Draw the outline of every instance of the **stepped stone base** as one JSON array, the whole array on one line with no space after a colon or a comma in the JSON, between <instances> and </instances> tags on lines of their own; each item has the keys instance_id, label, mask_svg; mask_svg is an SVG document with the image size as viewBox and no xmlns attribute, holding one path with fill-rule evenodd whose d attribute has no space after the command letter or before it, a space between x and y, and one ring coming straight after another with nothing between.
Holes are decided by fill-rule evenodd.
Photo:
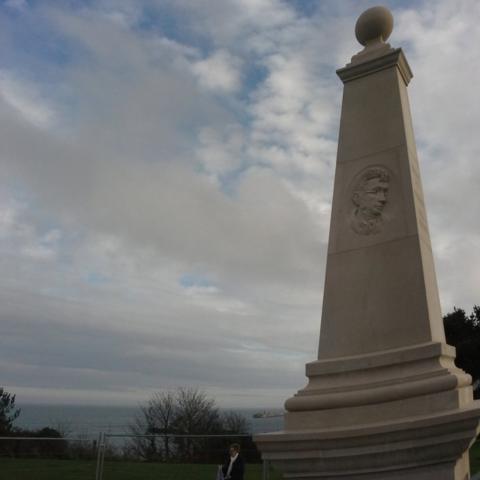
<instances>
[{"instance_id":1,"label":"stepped stone base","mask_svg":"<svg viewBox=\"0 0 480 480\"><path fill-rule=\"evenodd\" d=\"M453 364L455 349L438 341L373 354L315 361L307 365L308 385L286 402L285 431L271 434L256 435L255 439L264 459L271 461L284 475L284 479L355 479L464 480L469 478L468 449L478 433L478 419L480 415L480 401L473 402L469 376Z\"/></svg>"},{"instance_id":2,"label":"stepped stone base","mask_svg":"<svg viewBox=\"0 0 480 480\"><path fill-rule=\"evenodd\" d=\"M357 425L353 428L329 429L314 431L287 431L255 436L255 441L261 450L263 458L269 461L283 473L285 479L298 480L323 480L327 479L344 480L434 480L465 480L469 478L468 449L476 437L480 410L480 402L476 401L467 408L434 416L428 416L405 419L397 423L387 423L371 425Z\"/></svg>"}]
</instances>

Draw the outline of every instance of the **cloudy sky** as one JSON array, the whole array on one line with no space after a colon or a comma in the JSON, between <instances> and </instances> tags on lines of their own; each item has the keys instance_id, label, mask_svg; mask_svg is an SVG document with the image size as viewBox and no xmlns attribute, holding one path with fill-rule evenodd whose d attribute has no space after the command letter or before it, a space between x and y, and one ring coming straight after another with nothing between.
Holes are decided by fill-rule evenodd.
<instances>
[{"instance_id":1,"label":"cloudy sky","mask_svg":"<svg viewBox=\"0 0 480 480\"><path fill-rule=\"evenodd\" d=\"M353 33L356 17L373 2L324 0L142 0L57 1L7 0L0 5L0 384L17 394L17 402L119 404L137 404L156 390L188 385L202 387L223 406L281 406L285 398L304 385L304 363L316 358L342 85L334 72L360 50ZM409 88L443 310L448 313L455 305L469 310L480 301L480 187L479 81L480 3L476 0L385 1L394 13L396 25L389 43L403 47L415 76Z\"/></svg>"}]
</instances>

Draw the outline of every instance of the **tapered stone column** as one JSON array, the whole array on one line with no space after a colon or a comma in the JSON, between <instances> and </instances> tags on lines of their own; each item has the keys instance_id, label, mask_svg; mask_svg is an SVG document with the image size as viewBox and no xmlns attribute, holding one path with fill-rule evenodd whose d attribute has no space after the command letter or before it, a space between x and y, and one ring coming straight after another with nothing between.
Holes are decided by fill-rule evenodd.
<instances>
[{"instance_id":1,"label":"tapered stone column","mask_svg":"<svg viewBox=\"0 0 480 480\"><path fill-rule=\"evenodd\" d=\"M470 376L454 366L455 348L446 345L406 86L413 76L403 52L385 43L393 27L393 20L389 11L381 6L363 12L356 25L357 39L366 47L337 72L344 85L344 89L333 200L318 360L306 365L308 385L286 401L285 430L279 433L259 435L255 439L265 459L271 460L289 479L355 479L464 480L469 478L468 449L477 434L480 402L473 402Z\"/></svg>"}]
</instances>

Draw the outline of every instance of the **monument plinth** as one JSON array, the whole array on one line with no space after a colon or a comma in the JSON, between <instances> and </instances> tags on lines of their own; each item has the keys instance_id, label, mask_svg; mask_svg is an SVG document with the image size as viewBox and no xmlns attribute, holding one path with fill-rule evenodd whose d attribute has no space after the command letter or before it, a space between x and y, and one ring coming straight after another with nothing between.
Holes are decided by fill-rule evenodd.
<instances>
[{"instance_id":1,"label":"monument plinth","mask_svg":"<svg viewBox=\"0 0 480 480\"><path fill-rule=\"evenodd\" d=\"M470 376L455 366L455 348L446 345L424 201L406 87L413 76L403 52L385 43L393 28L393 19L387 8L375 7L361 14L355 29L358 41L366 48L352 57L351 62L337 72L344 86L328 252L318 360L306 365L308 385L286 401L285 431L255 437L264 458L273 462L287 479L355 479L464 480L469 478L468 449L478 432L480 402L473 401Z\"/></svg>"}]
</instances>

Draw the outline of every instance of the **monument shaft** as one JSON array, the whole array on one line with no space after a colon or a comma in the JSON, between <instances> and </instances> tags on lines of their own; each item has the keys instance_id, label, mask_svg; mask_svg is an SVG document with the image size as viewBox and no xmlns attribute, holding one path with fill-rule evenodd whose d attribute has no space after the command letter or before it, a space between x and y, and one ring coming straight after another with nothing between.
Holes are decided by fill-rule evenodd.
<instances>
[{"instance_id":1,"label":"monument shaft","mask_svg":"<svg viewBox=\"0 0 480 480\"><path fill-rule=\"evenodd\" d=\"M392 48L384 42L393 24L390 13L382 7L374 7L363 14L357 23L357 37L366 46L346 67L336 71L344 84L344 89L334 189L318 359L306 365L308 385L286 401L285 431L255 437L264 458L272 461L290 479L347 479L464 480L469 478L468 449L478 432L479 402L473 402L470 376L454 365L455 349L446 344L406 86L413 77L402 50Z\"/></svg>"},{"instance_id":2,"label":"monument shaft","mask_svg":"<svg viewBox=\"0 0 480 480\"><path fill-rule=\"evenodd\" d=\"M395 50L379 59L339 70L338 75L345 81L336 171L320 340L319 358L354 355L433 341L445 342L442 325L438 320L441 316L417 158L406 89L411 73L401 50ZM376 167L385 177L383 197L376 198L382 210L370 219L355 195L355 190L374 188L362 183L362 176L374 176Z\"/></svg>"}]
</instances>

